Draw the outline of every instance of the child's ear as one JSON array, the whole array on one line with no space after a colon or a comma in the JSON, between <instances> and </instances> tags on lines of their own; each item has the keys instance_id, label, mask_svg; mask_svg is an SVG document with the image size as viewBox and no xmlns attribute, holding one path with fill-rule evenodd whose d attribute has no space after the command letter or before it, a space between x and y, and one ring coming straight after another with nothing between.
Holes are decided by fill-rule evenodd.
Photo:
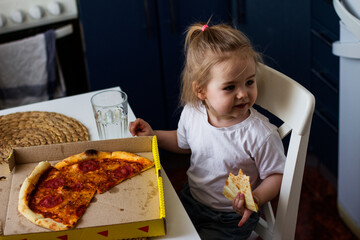
<instances>
[{"instance_id":1,"label":"child's ear","mask_svg":"<svg viewBox=\"0 0 360 240\"><path fill-rule=\"evenodd\" d=\"M192 85L193 91L197 97L201 100L205 100L206 99L206 95L204 89L199 87L197 83L193 82Z\"/></svg>"}]
</instances>

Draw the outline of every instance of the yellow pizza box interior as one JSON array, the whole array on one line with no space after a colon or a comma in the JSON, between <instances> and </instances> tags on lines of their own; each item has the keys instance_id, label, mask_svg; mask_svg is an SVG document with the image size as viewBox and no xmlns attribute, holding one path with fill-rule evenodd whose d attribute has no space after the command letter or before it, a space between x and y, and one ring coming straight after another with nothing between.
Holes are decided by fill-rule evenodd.
<instances>
[{"instance_id":1,"label":"yellow pizza box interior","mask_svg":"<svg viewBox=\"0 0 360 240\"><path fill-rule=\"evenodd\" d=\"M29 240L54 239L84 239L88 240L97 239L120 239L159 236L166 234L165 223L165 212L163 188L160 163L156 137L135 137L129 138L58 144L18 148L14 149L9 159L9 168L11 172L6 175L6 180L0 181L0 240L25 239ZM125 151L135 153L154 161L156 166L119 184L103 194L96 194L74 229L62 231L52 231L41 227L32 223L19 213L17 209L19 191L22 183L40 161L49 161L52 165L65 158L85 151L91 149L102 151Z\"/></svg>"}]
</instances>

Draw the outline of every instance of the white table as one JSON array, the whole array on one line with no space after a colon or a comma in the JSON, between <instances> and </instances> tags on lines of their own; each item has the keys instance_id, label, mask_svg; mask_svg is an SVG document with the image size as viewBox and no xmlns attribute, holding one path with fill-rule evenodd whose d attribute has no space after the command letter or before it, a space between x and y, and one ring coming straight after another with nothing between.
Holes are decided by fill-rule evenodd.
<instances>
[{"instance_id":1,"label":"white table","mask_svg":"<svg viewBox=\"0 0 360 240\"><path fill-rule=\"evenodd\" d=\"M69 97L32 104L22 106L9 109L1 110L0 115L4 115L17 112L30 111L40 111L57 112L76 119L86 126L90 135L90 140L97 140L99 139L90 101L90 98L98 91L92 92ZM153 238L151 239L187 239L191 240L200 239L200 238L179 199L164 170L162 173L165 199L166 225L167 234L165 236ZM129 106L129 122L135 120L136 118L131 108ZM131 104L131 96L129 96L129 101ZM112 89L120 89L119 87L111 88ZM130 132L127 136L131 137Z\"/></svg>"}]
</instances>

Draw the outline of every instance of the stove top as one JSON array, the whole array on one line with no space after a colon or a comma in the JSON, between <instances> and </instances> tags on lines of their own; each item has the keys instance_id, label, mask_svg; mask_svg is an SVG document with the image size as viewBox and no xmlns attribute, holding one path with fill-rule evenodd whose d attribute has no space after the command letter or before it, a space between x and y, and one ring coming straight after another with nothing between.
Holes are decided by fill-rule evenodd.
<instances>
[{"instance_id":1,"label":"stove top","mask_svg":"<svg viewBox=\"0 0 360 240\"><path fill-rule=\"evenodd\" d=\"M4 0L0 0L0 34L32 28L40 26L63 21L78 18L78 13L76 0Z\"/></svg>"}]
</instances>

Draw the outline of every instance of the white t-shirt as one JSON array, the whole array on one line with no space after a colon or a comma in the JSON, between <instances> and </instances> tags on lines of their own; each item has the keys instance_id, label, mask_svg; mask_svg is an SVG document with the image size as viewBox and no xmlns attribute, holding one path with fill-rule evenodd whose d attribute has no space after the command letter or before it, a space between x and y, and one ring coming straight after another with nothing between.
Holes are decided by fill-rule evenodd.
<instances>
[{"instance_id":1,"label":"white t-shirt","mask_svg":"<svg viewBox=\"0 0 360 240\"><path fill-rule=\"evenodd\" d=\"M283 173L285 162L285 156L282 142L275 126L269 122L267 118L252 108L250 116L242 122L229 127L218 128L209 124L205 106L201 104L199 109L186 105L182 112L177 131L178 144L180 148L192 150L190 167L187 172L190 189L192 195L196 200L217 211L233 211L232 203L222 195L222 191L229 173L238 174L239 169L242 169L244 173L250 177L253 190L261 181L261 180L274 173Z\"/></svg>"}]
</instances>

